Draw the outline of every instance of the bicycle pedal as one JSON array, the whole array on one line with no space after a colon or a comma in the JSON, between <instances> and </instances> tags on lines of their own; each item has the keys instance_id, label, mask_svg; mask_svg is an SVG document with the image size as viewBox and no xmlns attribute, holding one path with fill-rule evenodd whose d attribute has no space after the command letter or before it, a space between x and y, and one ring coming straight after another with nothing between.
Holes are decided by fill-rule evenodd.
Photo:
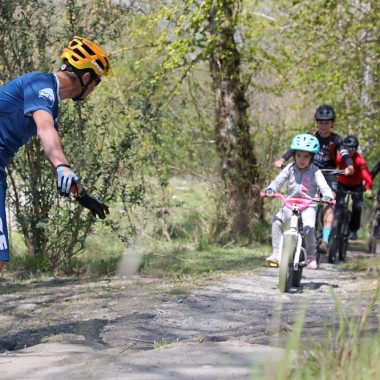
<instances>
[{"instance_id":1,"label":"bicycle pedal","mask_svg":"<svg viewBox=\"0 0 380 380\"><path fill-rule=\"evenodd\" d=\"M279 267L279 263L274 261L267 261L267 266L273 268L277 268Z\"/></svg>"}]
</instances>

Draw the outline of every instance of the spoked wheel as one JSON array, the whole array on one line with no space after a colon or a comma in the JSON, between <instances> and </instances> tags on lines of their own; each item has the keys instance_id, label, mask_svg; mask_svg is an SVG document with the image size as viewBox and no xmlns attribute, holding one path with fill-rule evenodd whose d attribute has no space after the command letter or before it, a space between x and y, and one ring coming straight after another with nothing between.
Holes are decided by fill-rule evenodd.
<instances>
[{"instance_id":1,"label":"spoked wheel","mask_svg":"<svg viewBox=\"0 0 380 380\"><path fill-rule=\"evenodd\" d=\"M346 221L343 232L342 237L339 241L339 260L341 261L345 261L349 243L349 222L348 224L349 219L349 217Z\"/></svg>"},{"instance_id":2,"label":"spoked wheel","mask_svg":"<svg viewBox=\"0 0 380 380\"><path fill-rule=\"evenodd\" d=\"M322 239L323 225L323 213L324 215L323 207L322 205L318 205L316 220L316 227L315 225L316 233L315 231L316 237L316 243L317 249L316 256L316 260L319 266L320 257L320 254L319 245Z\"/></svg>"},{"instance_id":3,"label":"spoked wheel","mask_svg":"<svg viewBox=\"0 0 380 380\"><path fill-rule=\"evenodd\" d=\"M330 241L328 253L328 262L334 264L336 260L336 255L339 249L339 241L338 232L335 230L335 232L333 228L330 237Z\"/></svg>"},{"instance_id":4,"label":"spoked wheel","mask_svg":"<svg viewBox=\"0 0 380 380\"><path fill-rule=\"evenodd\" d=\"M330 239L328 253L328 262L334 264L336 260L336 255L339 249L339 236L340 222L340 218L336 217L335 217L332 228L330 236Z\"/></svg>"},{"instance_id":5,"label":"spoked wheel","mask_svg":"<svg viewBox=\"0 0 380 380\"><path fill-rule=\"evenodd\" d=\"M279 278L279 288L280 292L289 292L292 286L294 269L293 268L293 259L296 248L297 242L297 235L286 235L286 233L283 237L283 244L281 257L280 261Z\"/></svg>"},{"instance_id":6,"label":"spoked wheel","mask_svg":"<svg viewBox=\"0 0 380 380\"><path fill-rule=\"evenodd\" d=\"M316 261L319 268L320 260L320 253L317 248L316 252L315 257L316 255Z\"/></svg>"},{"instance_id":7,"label":"spoked wheel","mask_svg":"<svg viewBox=\"0 0 380 380\"><path fill-rule=\"evenodd\" d=\"M348 237L344 236L345 237L341 239L339 246L339 260L341 261L345 261L346 259L346 258L348 247L349 242L348 241Z\"/></svg>"}]
</instances>

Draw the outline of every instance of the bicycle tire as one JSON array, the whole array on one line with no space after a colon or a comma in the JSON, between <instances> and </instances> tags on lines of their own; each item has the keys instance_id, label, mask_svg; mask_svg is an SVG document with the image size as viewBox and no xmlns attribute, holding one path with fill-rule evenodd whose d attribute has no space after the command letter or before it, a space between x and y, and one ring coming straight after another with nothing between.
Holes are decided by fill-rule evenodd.
<instances>
[{"instance_id":1,"label":"bicycle tire","mask_svg":"<svg viewBox=\"0 0 380 380\"><path fill-rule=\"evenodd\" d=\"M328 252L328 262L334 264L336 261L336 255L339 249L339 241L340 217L335 217L334 220L332 228L330 235L329 247Z\"/></svg>"},{"instance_id":2,"label":"bicycle tire","mask_svg":"<svg viewBox=\"0 0 380 380\"><path fill-rule=\"evenodd\" d=\"M319 204L317 209L316 222L315 228L316 242L316 247L319 247L319 244L322 239L323 227L323 223L324 211L323 206ZM317 249L317 255L316 255L317 262L319 265L320 256L320 252L318 248Z\"/></svg>"},{"instance_id":3,"label":"bicycle tire","mask_svg":"<svg viewBox=\"0 0 380 380\"><path fill-rule=\"evenodd\" d=\"M292 286L295 287L299 288L301 284L301 282L303 267L301 266L299 266L297 271L293 270L292 282ZM304 257L303 253L301 253L300 258L300 262L303 261L304 261Z\"/></svg>"},{"instance_id":4,"label":"bicycle tire","mask_svg":"<svg viewBox=\"0 0 380 380\"><path fill-rule=\"evenodd\" d=\"M279 289L281 293L287 292L291 289L293 280L293 259L296 248L297 242L297 235L284 234L283 239L283 243L279 271Z\"/></svg>"},{"instance_id":5,"label":"bicycle tire","mask_svg":"<svg viewBox=\"0 0 380 380\"><path fill-rule=\"evenodd\" d=\"M340 227L342 228L339 241L339 260L341 261L345 261L349 243L349 232L350 234L349 226L349 222L351 215L350 211L345 219L344 224Z\"/></svg>"},{"instance_id":6,"label":"bicycle tire","mask_svg":"<svg viewBox=\"0 0 380 380\"><path fill-rule=\"evenodd\" d=\"M379 254L377 251L379 246L378 241L378 233L379 225L378 227L379 219L378 221L380 212L376 209L373 215L370 227L369 246L369 253L376 254L374 255Z\"/></svg>"},{"instance_id":7,"label":"bicycle tire","mask_svg":"<svg viewBox=\"0 0 380 380\"><path fill-rule=\"evenodd\" d=\"M374 254L376 254L377 244L376 238L374 237L370 237L369 242L369 246L368 251L369 249L369 253Z\"/></svg>"},{"instance_id":8,"label":"bicycle tire","mask_svg":"<svg viewBox=\"0 0 380 380\"><path fill-rule=\"evenodd\" d=\"M321 254L318 250L317 248L316 250L316 254L315 252L316 260L318 267L319 267L320 262L320 258Z\"/></svg>"}]
</instances>

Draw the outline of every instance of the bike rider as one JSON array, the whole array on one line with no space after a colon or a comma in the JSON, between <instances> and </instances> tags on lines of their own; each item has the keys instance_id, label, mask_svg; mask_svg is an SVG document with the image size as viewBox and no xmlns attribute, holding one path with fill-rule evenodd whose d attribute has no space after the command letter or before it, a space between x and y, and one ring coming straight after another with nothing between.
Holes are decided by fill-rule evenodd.
<instances>
[{"instance_id":1,"label":"bike rider","mask_svg":"<svg viewBox=\"0 0 380 380\"><path fill-rule=\"evenodd\" d=\"M336 207L340 204L345 204L345 192L349 191L352 192L352 209L351 218L349 223L350 235L350 240L357 240L357 232L360 227L361 216L363 200L363 196L368 199L373 197L373 191L372 193L373 183L371 173L369 172L366 161L363 155L357 152L359 144L357 137L350 135L343 140L353 162L354 174L349 176L338 175L338 185L336 199ZM343 169L345 166L344 162L340 154L338 154L337 163L339 169Z\"/></svg>"},{"instance_id":2,"label":"bike rider","mask_svg":"<svg viewBox=\"0 0 380 380\"><path fill-rule=\"evenodd\" d=\"M351 175L354 171L352 160L346 148L343 143L342 137L332 131L336 117L333 107L329 105L321 105L316 109L315 118L318 130L313 134L319 140L320 150L314 157L314 164L321 169L336 169L337 166L336 161L338 152L340 153L345 165L345 175ZM334 210L333 205L328 204L324 206L324 215L322 239L319 248L319 252L327 253L328 249L328 243L334 216ZM277 168L281 168L284 163L292 156L292 151L289 150L279 159L275 161L273 165ZM325 178L331 189L335 192L337 188L337 179L336 175L324 174Z\"/></svg>"},{"instance_id":3,"label":"bike rider","mask_svg":"<svg viewBox=\"0 0 380 380\"><path fill-rule=\"evenodd\" d=\"M287 165L280 173L269 185L265 192L267 197L279 190L287 180L288 184L288 195L292 197L308 198L317 196L319 190L323 194L323 199L327 202L332 202L334 195L325 178L319 169L313 162L314 157L320 150L319 140L316 137L309 134L301 134L294 137L291 143L290 150L294 158L295 162ZM316 249L315 245L315 229L317 206L316 204L312 204L301 212L305 240L306 252L308 259L308 268L315 269L318 267L315 253ZM272 228L272 254L265 260L269 263L279 263L279 246L281 237L283 233L283 223L291 217L291 209L284 207L273 217Z\"/></svg>"},{"instance_id":4,"label":"bike rider","mask_svg":"<svg viewBox=\"0 0 380 380\"><path fill-rule=\"evenodd\" d=\"M31 137L38 136L46 156L56 171L58 188L62 196L69 196L72 184L77 182L79 178L72 169L62 149L60 138L57 131L58 125L59 102L68 98L76 101L85 99L101 81L101 77L111 75L110 63L107 54L96 44L84 38L75 36L62 53L61 57L63 62L60 71L53 73L31 72L20 76L0 88L0 219L2 243L0 250L0 271L9 258L9 244L5 208L6 184L6 173L5 169L19 148L28 142ZM76 198L80 204L102 219L104 219L109 211L107 206L87 194L82 186L78 183L75 192Z\"/></svg>"}]
</instances>

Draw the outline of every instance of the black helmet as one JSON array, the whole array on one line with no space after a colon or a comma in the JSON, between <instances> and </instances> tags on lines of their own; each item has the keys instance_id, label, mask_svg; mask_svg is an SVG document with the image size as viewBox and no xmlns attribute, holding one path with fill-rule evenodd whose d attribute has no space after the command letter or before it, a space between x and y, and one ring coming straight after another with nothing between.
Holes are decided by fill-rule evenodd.
<instances>
[{"instance_id":1,"label":"black helmet","mask_svg":"<svg viewBox=\"0 0 380 380\"><path fill-rule=\"evenodd\" d=\"M330 120L334 121L336 116L333 107L329 105L321 105L316 109L315 116L315 120L320 120L325 121Z\"/></svg>"},{"instance_id":2,"label":"black helmet","mask_svg":"<svg viewBox=\"0 0 380 380\"><path fill-rule=\"evenodd\" d=\"M344 140L344 145L348 148L353 148L357 149L359 145L359 141L358 141L357 137L356 137L352 135L348 135Z\"/></svg>"}]
</instances>

